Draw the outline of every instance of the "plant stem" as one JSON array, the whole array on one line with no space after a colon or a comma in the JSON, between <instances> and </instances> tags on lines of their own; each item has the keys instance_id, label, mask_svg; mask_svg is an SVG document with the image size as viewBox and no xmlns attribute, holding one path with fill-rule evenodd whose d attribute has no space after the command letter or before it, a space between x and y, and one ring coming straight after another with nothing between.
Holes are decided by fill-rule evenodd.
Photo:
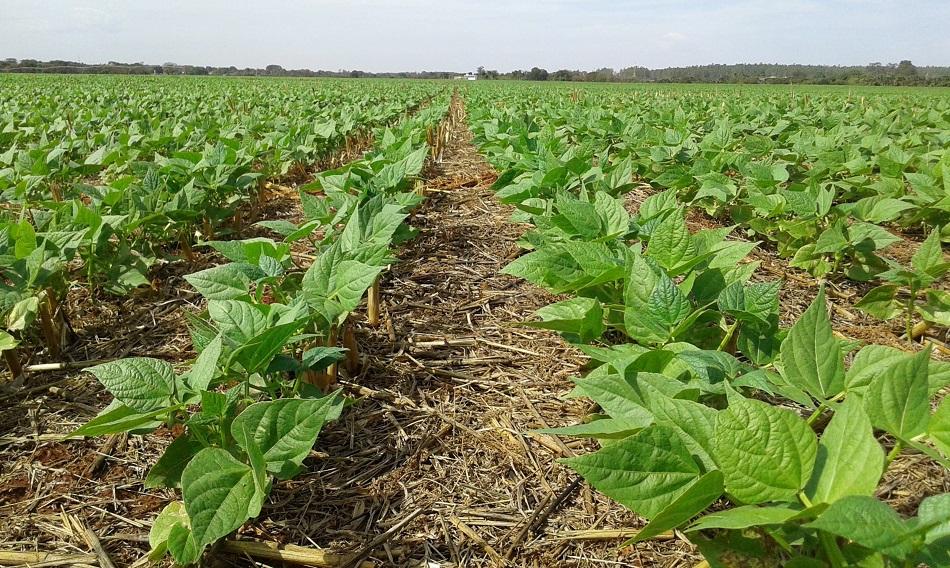
<instances>
[{"instance_id":1,"label":"plant stem","mask_svg":"<svg viewBox=\"0 0 950 568\"><path fill-rule=\"evenodd\" d=\"M739 325L739 320L737 319L731 325L727 330L726 334L719 345L716 351L722 351L728 346L732 339Z\"/></svg>"},{"instance_id":2,"label":"plant stem","mask_svg":"<svg viewBox=\"0 0 950 568\"><path fill-rule=\"evenodd\" d=\"M819 530L818 534L820 543L825 552L832 567L837 568L846 566L847 562L838 546L834 536L828 533Z\"/></svg>"},{"instance_id":3,"label":"plant stem","mask_svg":"<svg viewBox=\"0 0 950 568\"><path fill-rule=\"evenodd\" d=\"M903 449L903 445L902 441L898 440L893 447L886 457L885 468L886 469L900 453Z\"/></svg>"},{"instance_id":4,"label":"plant stem","mask_svg":"<svg viewBox=\"0 0 950 568\"><path fill-rule=\"evenodd\" d=\"M912 346L914 342L913 333L913 324L914 304L917 292L916 288L912 286L910 289L910 293L907 301L906 312L906 319L905 328L908 343Z\"/></svg>"},{"instance_id":5,"label":"plant stem","mask_svg":"<svg viewBox=\"0 0 950 568\"><path fill-rule=\"evenodd\" d=\"M822 401L817 408L809 417L806 421L809 426L813 425L816 420L824 413L824 411L829 409L830 407L829 403L838 401L844 396L845 392L840 392L826 401Z\"/></svg>"}]
</instances>

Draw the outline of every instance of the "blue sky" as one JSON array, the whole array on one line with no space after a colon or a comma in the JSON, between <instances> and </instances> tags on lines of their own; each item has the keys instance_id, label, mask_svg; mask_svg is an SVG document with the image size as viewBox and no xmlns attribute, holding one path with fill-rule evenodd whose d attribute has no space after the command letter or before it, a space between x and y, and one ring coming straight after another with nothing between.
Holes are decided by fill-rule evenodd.
<instances>
[{"instance_id":1,"label":"blue sky","mask_svg":"<svg viewBox=\"0 0 950 568\"><path fill-rule=\"evenodd\" d=\"M274 62L288 68L388 70L469 70L481 65L501 70L533 67L583 69L637 65L657 67L712 63L754 62L860 64L910 59L919 65L950 65L950 0L619 0L555 0L537 1L515 0L275 0L254 2L242 0L46 0L0 0L0 57L77 60L92 63L113 60L263 67Z\"/></svg>"}]
</instances>

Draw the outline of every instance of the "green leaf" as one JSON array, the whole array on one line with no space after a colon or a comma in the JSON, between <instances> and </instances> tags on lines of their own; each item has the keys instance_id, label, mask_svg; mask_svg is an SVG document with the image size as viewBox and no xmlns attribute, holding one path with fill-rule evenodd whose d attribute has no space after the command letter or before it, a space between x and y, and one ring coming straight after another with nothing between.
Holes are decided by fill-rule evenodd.
<instances>
[{"instance_id":1,"label":"green leaf","mask_svg":"<svg viewBox=\"0 0 950 568\"><path fill-rule=\"evenodd\" d=\"M721 311L728 313L739 319L760 327L768 328L770 324L770 316L778 311L778 295L780 288L780 282L755 283L747 284L736 282L724 289L720 294L717 302Z\"/></svg>"},{"instance_id":2,"label":"green leaf","mask_svg":"<svg viewBox=\"0 0 950 568\"><path fill-rule=\"evenodd\" d=\"M861 348L855 356L846 374L846 384L849 391L867 387L873 379L882 373L891 365L904 358L910 356L905 352L891 347L871 344Z\"/></svg>"},{"instance_id":3,"label":"green leaf","mask_svg":"<svg viewBox=\"0 0 950 568\"><path fill-rule=\"evenodd\" d=\"M579 473L598 490L635 512L647 518L655 517L672 504L701 477L701 471L687 448L671 428L654 425L618 442L605 446L595 453L568 459L563 461Z\"/></svg>"},{"instance_id":4,"label":"green leaf","mask_svg":"<svg viewBox=\"0 0 950 568\"><path fill-rule=\"evenodd\" d=\"M182 493L188 515L191 520L191 531L199 552L206 546L227 535L242 525L252 514L260 498L253 471L249 466L237 460L225 450L218 448L205 448L190 461L182 473L181 479Z\"/></svg>"},{"instance_id":5,"label":"green leaf","mask_svg":"<svg viewBox=\"0 0 950 568\"><path fill-rule=\"evenodd\" d=\"M910 531L907 523L885 504L872 497L866 496L849 496L836 501L814 521L805 525L849 540L867 548L893 557L904 558L912 552L912 544L908 536Z\"/></svg>"},{"instance_id":6,"label":"green leaf","mask_svg":"<svg viewBox=\"0 0 950 568\"><path fill-rule=\"evenodd\" d=\"M7 315L7 324L6 326L9 331L22 331L27 329L34 322L39 309L40 297L33 295L16 302Z\"/></svg>"},{"instance_id":7,"label":"green leaf","mask_svg":"<svg viewBox=\"0 0 950 568\"><path fill-rule=\"evenodd\" d=\"M140 429L155 429L163 423L157 418L172 410L164 407L150 412L141 412L120 403L116 408L105 411L68 435L68 437L91 437L100 436Z\"/></svg>"},{"instance_id":8,"label":"green leaf","mask_svg":"<svg viewBox=\"0 0 950 568\"><path fill-rule=\"evenodd\" d=\"M897 294L901 287L895 284L887 284L876 287L871 290L860 300L854 305L860 310L882 320L888 320L896 316L902 312L903 307L897 298Z\"/></svg>"},{"instance_id":9,"label":"green leaf","mask_svg":"<svg viewBox=\"0 0 950 568\"><path fill-rule=\"evenodd\" d=\"M578 297L559 302L543 307L534 314L543 321L527 322L530 326L539 328L555 330L566 335L567 339L573 343L589 343L599 338L605 331L603 320L603 309L599 301L590 298Z\"/></svg>"},{"instance_id":10,"label":"green leaf","mask_svg":"<svg viewBox=\"0 0 950 568\"><path fill-rule=\"evenodd\" d=\"M215 377L217 373L217 365L222 353L223 344L222 339L222 335L218 334L201 352L197 358L188 374L188 386L195 391L199 391L206 390L211 382Z\"/></svg>"},{"instance_id":11,"label":"green leaf","mask_svg":"<svg viewBox=\"0 0 950 568\"><path fill-rule=\"evenodd\" d=\"M584 423L557 428L538 429L537 432L562 436L569 436L599 439L620 439L628 437L637 431L647 427L653 422L652 417L644 412L645 419L637 423L624 418L601 418Z\"/></svg>"},{"instance_id":12,"label":"green leaf","mask_svg":"<svg viewBox=\"0 0 950 568\"><path fill-rule=\"evenodd\" d=\"M605 235L621 235L626 234L629 230L630 215L623 206L623 200L613 198L607 192L599 191L594 194L594 207L602 221Z\"/></svg>"},{"instance_id":13,"label":"green leaf","mask_svg":"<svg viewBox=\"0 0 950 568\"><path fill-rule=\"evenodd\" d=\"M23 259L29 256L37 247L36 233L34 228L30 221L23 219L17 227L17 236L14 248L14 254L17 259Z\"/></svg>"},{"instance_id":14,"label":"green leaf","mask_svg":"<svg viewBox=\"0 0 950 568\"><path fill-rule=\"evenodd\" d=\"M225 338L241 345L245 344L265 331L269 325L267 306L253 304L249 302L237 300L209 300L208 305L208 314L212 321L218 324L218 328ZM213 335L205 347L213 341Z\"/></svg>"},{"instance_id":15,"label":"green leaf","mask_svg":"<svg viewBox=\"0 0 950 568\"><path fill-rule=\"evenodd\" d=\"M231 426L232 436L241 443L245 435L254 442L263 454L267 470L284 477L295 470L308 455L314 444L324 423L337 418L342 410L343 401L336 393L317 399L283 399L252 404L236 417Z\"/></svg>"},{"instance_id":16,"label":"green leaf","mask_svg":"<svg viewBox=\"0 0 950 568\"><path fill-rule=\"evenodd\" d=\"M10 350L16 348L19 343L19 341L11 335L3 331L0 331L0 352Z\"/></svg>"},{"instance_id":17,"label":"green leaf","mask_svg":"<svg viewBox=\"0 0 950 568\"><path fill-rule=\"evenodd\" d=\"M780 506L761 507L753 505L746 505L708 514L699 519L688 528L689 532L713 529L719 529L738 530L752 527L782 524L799 514L798 510Z\"/></svg>"},{"instance_id":18,"label":"green leaf","mask_svg":"<svg viewBox=\"0 0 950 568\"><path fill-rule=\"evenodd\" d=\"M928 437L942 454L950 459L950 397L946 397L941 402L936 411L930 419L928 427Z\"/></svg>"},{"instance_id":19,"label":"green leaf","mask_svg":"<svg viewBox=\"0 0 950 568\"><path fill-rule=\"evenodd\" d=\"M104 363L88 369L109 391L115 398L133 410L145 413L172 406L175 393L175 374L172 365L164 361L151 358L135 357Z\"/></svg>"},{"instance_id":20,"label":"green leaf","mask_svg":"<svg viewBox=\"0 0 950 568\"><path fill-rule=\"evenodd\" d=\"M674 271L677 267L686 262L696 253L685 222L685 217L682 210L677 210L665 218L655 229L650 238L648 247L645 254L655 260L661 266L670 271Z\"/></svg>"},{"instance_id":21,"label":"green leaf","mask_svg":"<svg viewBox=\"0 0 950 568\"><path fill-rule=\"evenodd\" d=\"M723 491L723 476L720 471L714 470L702 476L657 515L631 539L623 544L630 544L650 539L668 530L678 527L703 511L720 497Z\"/></svg>"},{"instance_id":22,"label":"green leaf","mask_svg":"<svg viewBox=\"0 0 950 568\"><path fill-rule=\"evenodd\" d=\"M824 431L820 439L814 473L805 491L813 504L831 503L850 495L873 495L884 469L884 452L874 436L870 420L859 400L850 398L836 408L834 416Z\"/></svg>"},{"instance_id":23,"label":"green leaf","mask_svg":"<svg viewBox=\"0 0 950 568\"><path fill-rule=\"evenodd\" d=\"M186 528L189 526L189 519L183 503L179 501L173 501L166 506L155 519L149 532L148 539L150 548L149 559L153 561L159 561L168 548L168 541L173 528L178 524Z\"/></svg>"},{"instance_id":24,"label":"green leaf","mask_svg":"<svg viewBox=\"0 0 950 568\"><path fill-rule=\"evenodd\" d=\"M935 276L931 272L943 264L943 255L939 229L938 229L931 232L931 233L913 256L911 262L912 265L917 271Z\"/></svg>"},{"instance_id":25,"label":"green leaf","mask_svg":"<svg viewBox=\"0 0 950 568\"><path fill-rule=\"evenodd\" d=\"M382 270L382 266L370 266L354 260L346 260L336 246L319 256L304 275L302 285L304 296L308 304L331 324L337 324L344 317L358 306L366 290L370 287Z\"/></svg>"},{"instance_id":26,"label":"green leaf","mask_svg":"<svg viewBox=\"0 0 950 568\"><path fill-rule=\"evenodd\" d=\"M156 488L160 487L173 488L180 487L182 472L191 459L205 446L189 433L185 433L174 440L168 447L159 459L149 471L144 482L145 488Z\"/></svg>"},{"instance_id":27,"label":"green leaf","mask_svg":"<svg viewBox=\"0 0 950 568\"><path fill-rule=\"evenodd\" d=\"M193 533L188 527L182 524L176 524L172 526L168 536L167 543L168 551L179 566L187 566L197 563L203 547L200 547L196 541Z\"/></svg>"},{"instance_id":28,"label":"green leaf","mask_svg":"<svg viewBox=\"0 0 950 568\"><path fill-rule=\"evenodd\" d=\"M677 325L691 313L691 307L687 299L667 274L661 269L653 265L638 253L632 253L624 289L624 324L628 335L639 342L650 344L662 344L668 341Z\"/></svg>"},{"instance_id":29,"label":"green leaf","mask_svg":"<svg viewBox=\"0 0 950 568\"><path fill-rule=\"evenodd\" d=\"M631 424L650 424L653 420L653 414L645 408L639 386L635 384L622 375L612 373L601 375L592 373L586 377L577 381L576 390L578 394L588 397L602 407L607 414L616 419L620 419ZM670 381L665 377L657 375L664 381Z\"/></svg>"},{"instance_id":30,"label":"green leaf","mask_svg":"<svg viewBox=\"0 0 950 568\"><path fill-rule=\"evenodd\" d=\"M828 316L823 288L817 297L790 330L781 347L781 352L785 379L791 384L804 390L817 399L826 400L841 392L845 387L843 359L840 347L834 336Z\"/></svg>"},{"instance_id":31,"label":"green leaf","mask_svg":"<svg viewBox=\"0 0 950 568\"><path fill-rule=\"evenodd\" d=\"M305 369L320 371L324 370L335 362L343 360L346 355L346 349L337 347L330 347L318 346L310 349L304 352L301 358L301 366Z\"/></svg>"},{"instance_id":32,"label":"green leaf","mask_svg":"<svg viewBox=\"0 0 950 568\"><path fill-rule=\"evenodd\" d=\"M725 476L726 491L740 503L757 504L772 501L793 501L811 476L817 453L817 437L804 421L793 412L758 401L735 395L730 397L730 406L718 414L716 433L713 445L714 455Z\"/></svg>"},{"instance_id":33,"label":"green leaf","mask_svg":"<svg viewBox=\"0 0 950 568\"><path fill-rule=\"evenodd\" d=\"M929 417L928 378L928 365L930 357L930 347L912 357L907 357L891 365L882 373L876 376L871 382L864 397L864 404L873 425L907 441L926 431Z\"/></svg>"},{"instance_id":34,"label":"green leaf","mask_svg":"<svg viewBox=\"0 0 950 568\"><path fill-rule=\"evenodd\" d=\"M248 274L256 269L250 265L239 263L230 263L207 269L185 276L186 281L208 300L230 300L248 297L248 289L252 279Z\"/></svg>"},{"instance_id":35,"label":"green leaf","mask_svg":"<svg viewBox=\"0 0 950 568\"><path fill-rule=\"evenodd\" d=\"M950 326L950 293L935 288L926 290L926 302L917 306L918 311L925 321L934 323L941 326Z\"/></svg>"},{"instance_id":36,"label":"green leaf","mask_svg":"<svg viewBox=\"0 0 950 568\"><path fill-rule=\"evenodd\" d=\"M272 326L268 328L242 345L233 354L234 360L238 361L248 374L259 372L265 369L279 352L283 349L289 340L302 325L298 321L284 324Z\"/></svg>"},{"instance_id":37,"label":"green leaf","mask_svg":"<svg viewBox=\"0 0 950 568\"><path fill-rule=\"evenodd\" d=\"M554 224L569 235L575 235L587 240L593 240L602 235L604 231L600 217L594 205L576 198L566 191L561 191L556 194L555 202L557 213L550 219Z\"/></svg>"}]
</instances>

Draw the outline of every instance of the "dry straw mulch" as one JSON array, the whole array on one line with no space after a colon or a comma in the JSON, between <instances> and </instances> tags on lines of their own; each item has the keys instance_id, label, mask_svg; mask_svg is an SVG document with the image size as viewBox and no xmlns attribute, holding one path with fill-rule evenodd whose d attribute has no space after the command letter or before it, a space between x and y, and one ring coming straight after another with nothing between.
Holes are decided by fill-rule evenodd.
<instances>
[{"instance_id":1,"label":"dry straw mulch","mask_svg":"<svg viewBox=\"0 0 950 568\"><path fill-rule=\"evenodd\" d=\"M534 429L577 423L589 410L587 402L563 399L585 359L552 333L516 326L553 299L524 282L498 273L519 252L515 241L526 228L510 223L511 209L496 203L490 186L497 175L473 147L459 100L450 142L441 161L427 166L424 185L430 199L410 220L420 234L404 248L383 282L383 325L357 328L363 366L358 374L341 382L356 400L340 421L325 428L303 476L277 484L261 516L242 527L239 538L357 553L383 566L691 566L700 561L686 541L668 538L622 549L614 530L640 527L644 522L592 490L557 460L594 448L534 433ZM33 376L24 387L0 394L0 550L31 550L80 555L89 563L97 563L86 532L92 532L117 566L128 566L143 558L150 522L174 493L144 490L140 480L173 436L163 431L144 438L120 436L94 440L61 441L58 437L92 417L110 398L89 375L73 370ZM73 360L144 354L183 364L193 356L181 312L200 308L199 299L191 292L171 266L151 292L118 303L74 294L73 311L78 338ZM291 219L299 214L291 192L278 190L268 214ZM250 558L217 552L214 559L223 565L250 566ZM605 540L579 538L574 532L604 529Z\"/></svg>"}]
</instances>

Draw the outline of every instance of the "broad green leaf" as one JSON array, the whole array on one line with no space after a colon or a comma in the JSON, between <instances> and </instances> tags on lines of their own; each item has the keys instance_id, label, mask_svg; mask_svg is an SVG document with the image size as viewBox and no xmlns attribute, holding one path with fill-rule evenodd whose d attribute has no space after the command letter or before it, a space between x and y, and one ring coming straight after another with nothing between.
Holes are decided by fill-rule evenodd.
<instances>
[{"instance_id":1,"label":"broad green leaf","mask_svg":"<svg viewBox=\"0 0 950 568\"><path fill-rule=\"evenodd\" d=\"M173 501L166 506L155 519L149 532L148 539L150 548L149 559L153 561L159 561L168 549L168 540L173 528L177 525L181 525L186 528L189 526L189 519L183 503L179 501Z\"/></svg>"},{"instance_id":2,"label":"broad green leaf","mask_svg":"<svg viewBox=\"0 0 950 568\"><path fill-rule=\"evenodd\" d=\"M303 462L312 448L324 423L337 418L342 410L343 401L336 393L319 399L284 399L255 403L245 409L233 422L231 426L232 434L239 442L244 438L239 434L243 433L250 437L262 453L268 471L285 476L290 473Z\"/></svg>"},{"instance_id":3,"label":"broad green leaf","mask_svg":"<svg viewBox=\"0 0 950 568\"><path fill-rule=\"evenodd\" d=\"M649 409L654 413L656 423L668 426L674 429L680 437L681 441L687 446L692 454L705 468L710 470L716 467L715 461L713 457L713 441L715 434L718 411L703 404L689 400L674 398L658 391L652 392L652 388L644 384L641 391L647 391Z\"/></svg>"},{"instance_id":4,"label":"broad green leaf","mask_svg":"<svg viewBox=\"0 0 950 568\"><path fill-rule=\"evenodd\" d=\"M950 458L950 397L946 397L941 402L936 411L930 419L928 427L928 437L943 455Z\"/></svg>"},{"instance_id":5,"label":"broad green leaf","mask_svg":"<svg viewBox=\"0 0 950 568\"><path fill-rule=\"evenodd\" d=\"M926 302L917 305L917 310L925 321L934 323L941 326L950 326L950 293L935 288L926 290Z\"/></svg>"},{"instance_id":6,"label":"broad green leaf","mask_svg":"<svg viewBox=\"0 0 950 568\"><path fill-rule=\"evenodd\" d=\"M154 429L161 425L163 421L157 418L173 410L165 407L149 412L141 412L122 404L120 404L111 410L108 409L76 430L70 433L68 437L92 437L143 429Z\"/></svg>"},{"instance_id":7,"label":"broad green leaf","mask_svg":"<svg viewBox=\"0 0 950 568\"><path fill-rule=\"evenodd\" d=\"M782 360L784 367L784 376L789 383L804 390L817 399L826 400L840 393L845 387L843 357L839 345L833 334L829 319L823 289L817 297L790 330L781 347Z\"/></svg>"},{"instance_id":8,"label":"broad green leaf","mask_svg":"<svg viewBox=\"0 0 950 568\"><path fill-rule=\"evenodd\" d=\"M730 314L738 319L748 322L754 325L767 328L770 324L770 316L778 311L778 295L781 282L757 283L745 284L737 282L724 289L720 294L717 302L720 310Z\"/></svg>"},{"instance_id":9,"label":"broad green leaf","mask_svg":"<svg viewBox=\"0 0 950 568\"><path fill-rule=\"evenodd\" d=\"M870 420L859 400L850 398L835 409L835 414L820 438L814 473L805 491L813 504L831 503L850 495L873 495L884 469L884 452L874 436Z\"/></svg>"},{"instance_id":10,"label":"broad green leaf","mask_svg":"<svg viewBox=\"0 0 950 568\"><path fill-rule=\"evenodd\" d=\"M233 354L233 359L239 362L247 373L254 373L263 371L283 348L301 325L298 321L284 324L271 326L239 347Z\"/></svg>"},{"instance_id":11,"label":"broad green leaf","mask_svg":"<svg viewBox=\"0 0 950 568\"><path fill-rule=\"evenodd\" d=\"M336 246L320 255L304 276L302 284L304 296L308 304L333 326L358 306L366 290L370 287L382 270L382 266L370 266L358 261L345 259Z\"/></svg>"},{"instance_id":12,"label":"broad green leaf","mask_svg":"<svg viewBox=\"0 0 950 568\"><path fill-rule=\"evenodd\" d=\"M622 235L629 231L629 227L630 217L623 205L622 199L616 199L612 197L607 193L599 190L594 196L594 207L602 221L605 235Z\"/></svg>"},{"instance_id":13,"label":"broad green leaf","mask_svg":"<svg viewBox=\"0 0 950 568\"><path fill-rule=\"evenodd\" d=\"M171 364L157 359L140 357L134 357L100 364L88 369L109 391L113 396L131 409L144 413L172 406L174 402L175 390L175 373Z\"/></svg>"},{"instance_id":14,"label":"broad green leaf","mask_svg":"<svg viewBox=\"0 0 950 568\"><path fill-rule=\"evenodd\" d=\"M909 356L906 352L890 347L872 344L861 348L855 356L851 365L846 374L846 381L848 390L860 389L868 386L874 378L886 371L888 367L900 360Z\"/></svg>"},{"instance_id":15,"label":"broad green leaf","mask_svg":"<svg viewBox=\"0 0 950 568\"><path fill-rule=\"evenodd\" d=\"M885 284L872 289L860 300L854 305L860 310L882 320L888 320L896 316L902 312L903 307L896 297L901 287L894 284Z\"/></svg>"},{"instance_id":16,"label":"broad green leaf","mask_svg":"<svg viewBox=\"0 0 950 568\"><path fill-rule=\"evenodd\" d=\"M715 458L724 474L726 491L739 503L756 504L774 501L793 501L811 476L816 459L817 449L816 436L803 420L793 412L758 401L735 395L730 397L730 406L718 414L715 438L713 444Z\"/></svg>"},{"instance_id":17,"label":"broad green leaf","mask_svg":"<svg viewBox=\"0 0 950 568\"><path fill-rule=\"evenodd\" d=\"M316 371L320 371L324 370L332 364L345 358L346 349L337 347L327 347L321 346L312 348L304 352L301 358L301 364L302 368Z\"/></svg>"},{"instance_id":18,"label":"broad green leaf","mask_svg":"<svg viewBox=\"0 0 950 568\"><path fill-rule=\"evenodd\" d=\"M167 540L167 547L169 552L179 566L188 566L197 562L200 557L203 546L199 546L192 531L185 525L179 523L173 525L169 532Z\"/></svg>"},{"instance_id":19,"label":"broad green leaf","mask_svg":"<svg viewBox=\"0 0 950 568\"><path fill-rule=\"evenodd\" d=\"M16 348L19 343L19 341L11 335L3 331L0 331L0 352L7 351Z\"/></svg>"},{"instance_id":20,"label":"broad green leaf","mask_svg":"<svg viewBox=\"0 0 950 568\"><path fill-rule=\"evenodd\" d=\"M537 432L562 436L569 436L599 439L618 439L625 438L639 430L647 427L653 422L652 417L644 411L644 420L636 422L623 418L602 418L579 424L556 428L539 429Z\"/></svg>"},{"instance_id":21,"label":"broad green leaf","mask_svg":"<svg viewBox=\"0 0 950 568\"><path fill-rule=\"evenodd\" d=\"M265 331L269 327L268 307L238 300L210 300L208 304L208 314L212 321L217 324L218 330L225 338L239 345L246 343ZM214 336L209 339L209 345Z\"/></svg>"},{"instance_id":22,"label":"broad green leaf","mask_svg":"<svg viewBox=\"0 0 950 568\"><path fill-rule=\"evenodd\" d=\"M569 192L562 191L557 193L555 201L557 213L550 220L569 235L575 235L587 240L593 240L603 234L604 230L601 219L594 205L585 201L580 200L572 196Z\"/></svg>"},{"instance_id":23,"label":"broad green leaf","mask_svg":"<svg viewBox=\"0 0 950 568\"><path fill-rule=\"evenodd\" d=\"M197 358L188 374L187 382L189 387L195 391L199 391L206 390L211 382L215 377L217 373L217 367L222 351L222 335L218 334L208 345L206 345Z\"/></svg>"},{"instance_id":24,"label":"broad green leaf","mask_svg":"<svg viewBox=\"0 0 950 568\"><path fill-rule=\"evenodd\" d=\"M189 433L185 433L174 440L168 447L159 459L149 471L144 482L145 488L155 488L159 487L174 488L180 487L182 473L185 467L196 454L205 446Z\"/></svg>"},{"instance_id":25,"label":"broad green leaf","mask_svg":"<svg viewBox=\"0 0 950 568\"><path fill-rule=\"evenodd\" d=\"M36 250L37 246L36 233L34 227L28 220L23 219L17 227L17 238L14 247L14 254L17 259L23 259L27 257Z\"/></svg>"},{"instance_id":26,"label":"broad green leaf","mask_svg":"<svg viewBox=\"0 0 950 568\"><path fill-rule=\"evenodd\" d=\"M646 254L664 268L671 271L691 258L695 252L689 232L686 227L684 213L680 210L667 216L656 228L650 238Z\"/></svg>"},{"instance_id":27,"label":"broad green leaf","mask_svg":"<svg viewBox=\"0 0 950 568\"><path fill-rule=\"evenodd\" d=\"M529 326L558 331L566 335L568 340L575 343L589 343L599 338L605 331L603 320L603 308L598 300L589 298L578 297L551 304L540 309L534 314L543 321L527 322Z\"/></svg>"},{"instance_id":28,"label":"broad green leaf","mask_svg":"<svg viewBox=\"0 0 950 568\"><path fill-rule=\"evenodd\" d=\"M248 272L254 268L249 265L238 263L230 263L207 269L185 276L186 281L190 284L203 296L209 300L230 300L247 297L249 293L248 289L252 279Z\"/></svg>"},{"instance_id":29,"label":"broad green leaf","mask_svg":"<svg viewBox=\"0 0 950 568\"><path fill-rule=\"evenodd\" d=\"M628 335L640 343L655 344L662 344L668 341L677 325L689 315L691 307L687 299L667 274L638 254L633 253L629 264L624 289L624 324Z\"/></svg>"},{"instance_id":30,"label":"broad green leaf","mask_svg":"<svg viewBox=\"0 0 950 568\"><path fill-rule=\"evenodd\" d=\"M592 373L582 379L577 379L576 393L589 398L602 407L604 411L613 418L622 420L632 424L650 424L653 420L653 414L644 407L645 403L640 390L640 385L624 376L616 373L598 374ZM665 376L657 375L663 381L670 382ZM643 377L641 372L636 378Z\"/></svg>"},{"instance_id":31,"label":"broad green leaf","mask_svg":"<svg viewBox=\"0 0 950 568\"><path fill-rule=\"evenodd\" d=\"M247 465L237 460L225 450L218 448L205 448L190 461L182 473L181 480L183 498L191 523L191 531L199 551L209 544L226 536L239 527L251 516L259 497L253 470Z\"/></svg>"},{"instance_id":32,"label":"broad green leaf","mask_svg":"<svg viewBox=\"0 0 950 568\"><path fill-rule=\"evenodd\" d=\"M914 255L911 262L912 266L919 272L929 274L935 269L943 264L943 257L942 246L940 238L940 230L933 230ZM936 276L934 273L930 275Z\"/></svg>"},{"instance_id":33,"label":"broad green leaf","mask_svg":"<svg viewBox=\"0 0 950 568\"><path fill-rule=\"evenodd\" d=\"M28 329L34 322L39 309L40 301L40 296L32 295L15 303L7 315L6 326L9 331L22 331Z\"/></svg>"},{"instance_id":34,"label":"broad green leaf","mask_svg":"<svg viewBox=\"0 0 950 568\"><path fill-rule=\"evenodd\" d=\"M712 529L721 529L738 530L752 527L782 524L798 515L801 511L781 506L761 507L753 505L747 505L707 514L688 527L689 532Z\"/></svg>"},{"instance_id":35,"label":"broad green leaf","mask_svg":"<svg viewBox=\"0 0 950 568\"><path fill-rule=\"evenodd\" d=\"M701 477L658 514L650 519L649 523L625 544L638 542L650 539L659 534L678 527L703 511L720 497L723 492L723 476L720 471L714 470L707 473Z\"/></svg>"},{"instance_id":36,"label":"broad green leaf","mask_svg":"<svg viewBox=\"0 0 950 568\"><path fill-rule=\"evenodd\" d=\"M565 460L566 464L573 468L597 489L636 513L648 518L655 517L672 504L701 477L701 471L688 450L673 430L667 427L654 425L618 442L605 446L595 453Z\"/></svg>"},{"instance_id":37,"label":"broad green leaf","mask_svg":"<svg viewBox=\"0 0 950 568\"><path fill-rule=\"evenodd\" d=\"M901 559L909 555L912 550L912 543L908 537L910 529L906 521L902 519L886 504L870 496L849 496L836 501L814 521L805 525L849 540L872 550Z\"/></svg>"},{"instance_id":38,"label":"broad green leaf","mask_svg":"<svg viewBox=\"0 0 950 568\"><path fill-rule=\"evenodd\" d=\"M912 357L907 357L891 365L887 369L872 380L864 396L864 404L873 425L893 435L906 440L916 437L926 431L929 417L928 378L928 365L930 357L930 347Z\"/></svg>"}]
</instances>

